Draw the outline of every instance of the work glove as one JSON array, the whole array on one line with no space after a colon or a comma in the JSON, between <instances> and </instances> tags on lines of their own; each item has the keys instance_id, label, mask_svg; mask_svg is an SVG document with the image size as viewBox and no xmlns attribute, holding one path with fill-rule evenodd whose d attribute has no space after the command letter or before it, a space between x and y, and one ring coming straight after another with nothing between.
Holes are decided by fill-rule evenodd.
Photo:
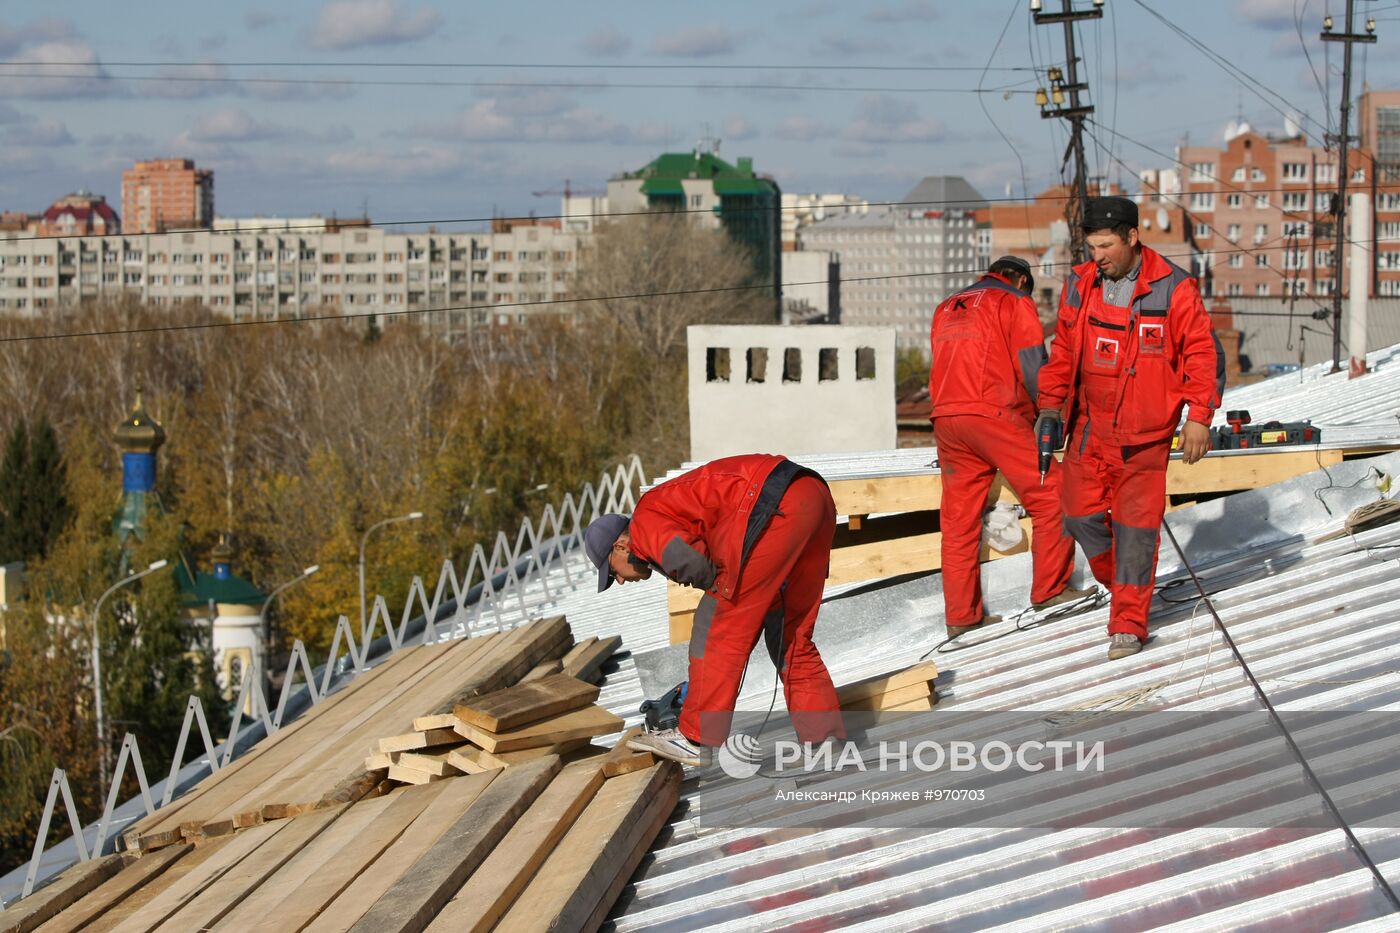
<instances>
[{"instance_id":1,"label":"work glove","mask_svg":"<svg viewBox=\"0 0 1400 933\"><path fill-rule=\"evenodd\" d=\"M1047 428L1051 430L1057 450L1062 442L1063 434L1061 412L1056 409L1043 409L1038 414L1033 426L1033 431L1038 443L1039 439Z\"/></svg>"}]
</instances>

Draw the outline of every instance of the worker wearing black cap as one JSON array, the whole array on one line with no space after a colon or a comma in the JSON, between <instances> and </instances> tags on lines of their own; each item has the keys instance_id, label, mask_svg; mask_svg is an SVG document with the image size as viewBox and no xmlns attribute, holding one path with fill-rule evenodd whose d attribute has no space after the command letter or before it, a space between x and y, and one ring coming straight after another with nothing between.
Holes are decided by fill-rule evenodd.
<instances>
[{"instance_id":1,"label":"worker wearing black cap","mask_svg":"<svg viewBox=\"0 0 1400 933\"><path fill-rule=\"evenodd\" d=\"M1124 197L1091 198L1085 207L1083 225L1092 260L1075 267L1064 285L1050 360L1040 373L1036 434L1047 421L1062 421L1067 428L1062 477L1063 524L1085 552L1095 577L1112 591L1109 631L1109 659L1136 654L1145 642L1166 493L1166 465L1184 408L1187 416L1180 433L1183 459L1188 464L1198 461L1209 449L1209 425L1224 388L1224 358L1193 276L1139 241L1137 205Z\"/></svg>"},{"instance_id":2,"label":"worker wearing black cap","mask_svg":"<svg viewBox=\"0 0 1400 933\"><path fill-rule=\"evenodd\" d=\"M1041 483L1032 428L1039 372L1046 359L1044 333L1032 298L1033 278L1029 264L1019 257L1006 256L994 261L980 281L948 298L935 310L931 330L930 400L941 479L941 562L947 634L951 637L1000 618L985 614L980 584L979 559L983 515L995 474L1000 470L1031 517L1033 566L1031 601L1036 608L1047 608L1088 595L1068 586L1074 560L1073 541L1063 534L1058 468L1053 468Z\"/></svg>"}]
</instances>

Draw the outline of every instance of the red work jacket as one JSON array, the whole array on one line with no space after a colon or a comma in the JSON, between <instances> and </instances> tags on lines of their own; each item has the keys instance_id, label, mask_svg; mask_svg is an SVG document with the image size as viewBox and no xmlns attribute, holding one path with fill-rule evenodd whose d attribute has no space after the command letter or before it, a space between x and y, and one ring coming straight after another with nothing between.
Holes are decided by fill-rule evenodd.
<instances>
[{"instance_id":1,"label":"red work jacket","mask_svg":"<svg viewBox=\"0 0 1400 933\"><path fill-rule=\"evenodd\" d=\"M717 597L729 600L738 592L745 557L775 511L783 492L798 475L817 475L777 454L749 454L717 459L648 490L638 502L629 524L630 552L675 581L706 590Z\"/></svg>"},{"instance_id":2,"label":"red work jacket","mask_svg":"<svg viewBox=\"0 0 1400 933\"><path fill-rule=\"evenodd\" d=\"M1093 434L1115 444L1142 444L1168 437L1175 431L1185 405L1189 420L1209 425L1224 389L1224 356L1194 278L1150 248L1143 247L1140 271L1118 346L1089 347L1086 335L1101 328L1090 323L1091 306L1100 305L1101 283L1093 261L1075 267L1064 287L1049 362L1040 370L1038 408L1062 410L1068 426L1074 416L1074 406L1085 354L1112 349L1119 356L1111 424L1093 423Z\"/></svg>"},{"instance_id":3,"label":"red work jacket","mask_svg":"<svg viewBox=\"0 0 1400 933\"><path fill-rule=\"evenodd\" d=\"M949 297L935 309L931 330L930 400L932 404L931 421L941 416L972 414L1034 422L1039 370L1047 359L1043 331L1034 302L1000 275L989 273L971 286Z\"/></svg>"}]
</instances>

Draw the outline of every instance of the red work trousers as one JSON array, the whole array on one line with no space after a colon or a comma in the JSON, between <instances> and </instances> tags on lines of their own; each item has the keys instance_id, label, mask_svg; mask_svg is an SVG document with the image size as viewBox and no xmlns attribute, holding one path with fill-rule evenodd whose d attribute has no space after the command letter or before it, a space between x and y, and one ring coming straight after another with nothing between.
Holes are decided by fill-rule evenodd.
<instances>
[{"instance_id":1,"label":"red work trousers","mask_svg":"<svg viewBox=\"0 0 1400 933\"><path fill-rule=\"evenodd\" d=\"M1081 426L1067 444L1063 467L1063 504L1066 528L1084 550L1095 578L1112 592L1108 634L1131 633L1145 642L1158 554L1160 528L1166 505L1166 471L1172 438L1146 444L1125 446L1103 442Z\"/></svg>"},{"instance_id":2,"label":"red work trousers","mask_svg":"<svg viewBox=\"0 0 1400 933\"><path fill-rule=\"evenodd\" d=\"M705 596L696 611L690 644L688 693L680 717L680 731L693 742L709 746L721 746L728 736L735 704L747 662L767 623L781 626L782 634L779 675L794 726L801 741L818 742L829 736L845 737L833 681L812 639L828 569L835 528L835 506L827 486L816 477L799 476L785 492L778 509L758 539L743 566L739 587L732 601Z\"/></svg>"},{"instance_id":3,"label":"red work trousers","mask_svg":"<svg viewBox=\"0 0 1400 933\"><path fill-rule=\"evenodd\" d=\"M1040 602L1058 594L1068 585L1074 562L1074 541L1065 534L1062 521L1059 466L1053 462L1042 487L1037 462L1036 443L1032 428L1023 422L975 415L953 415L934 419L934 430L942 479L940 516L945 619L948 625L974 625L984 617L979 560L983 515L994 478L999 469L1032 519L1032 602Z\"/></svg>"}]
</instances>

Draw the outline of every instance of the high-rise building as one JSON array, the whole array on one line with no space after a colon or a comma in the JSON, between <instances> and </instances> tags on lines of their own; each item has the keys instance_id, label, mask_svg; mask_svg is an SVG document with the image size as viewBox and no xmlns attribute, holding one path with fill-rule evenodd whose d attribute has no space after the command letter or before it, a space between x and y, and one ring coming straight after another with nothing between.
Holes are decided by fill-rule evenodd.
<instances>
[{"instance_id":1,"label":"high-rise building","mask_svg":"<svg viewBox=\"0 0 1400 933\"><path fill-rule=\"evenodd\" d=\"M158 233L170 230L205 229L210 227L214 218L214 179L212 170L196 168L192 159L158 159L139 161L122 175L122 214L126 219L125 230L129 233Z\"/></svg>"},{"instance_id":2,"label":"high-rise building","mask_svg":"<svg viewBox=\"0 0 1400 933\"><path fill-rule=\"evenodd\" d=\"M698 147L689 153L664 153L638 171L623 174L608 181L608 209L615 214L644 210L684 210L703 223L724 229L730 238L749 249L757 282L772 287L776 316L781 292L781 192L775 181L754 172L751 158L739 157L733 165L719 158L718 153Z\"/></svg>"},{"instance_id":3,"label":"high-rise building","mask_svg":"<svg viewBox=\"0 0 1400 933\"><path fill-rule=\"evenodd\" d=\"M977 212L986 208L987 201L962 177L936 176L926 178L903 198L900 206L872 207L866 214L850 213L814 222L799 231L801 249L825 251L840 259L841 277L839 300L842 324L893 326L900 347L926 347L933 311L944 296L973 283L979 273Z\"/></svg>"}]
</instances>

